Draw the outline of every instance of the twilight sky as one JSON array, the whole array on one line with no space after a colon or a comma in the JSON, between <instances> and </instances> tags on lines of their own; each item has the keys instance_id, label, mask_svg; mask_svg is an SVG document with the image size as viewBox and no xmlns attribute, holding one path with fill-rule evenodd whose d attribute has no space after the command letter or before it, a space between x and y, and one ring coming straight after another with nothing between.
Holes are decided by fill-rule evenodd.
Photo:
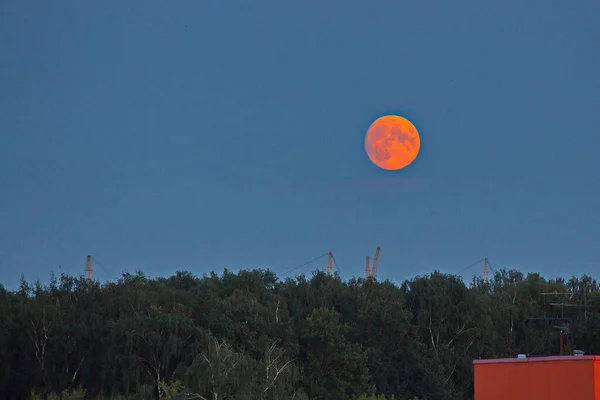
<instances>
[{"instance_id":1,"label":"twilight sky","mask_svg":"<svg viewBox=\"0 0 600 400\"><path fill-rule=\"evenodd\" d=\"M453 273L486 256L495 270L504 267L564 276L597 273L600 236L600 136L600 4L597 0L533 2L524 0L490 2L468 1L217 1L7 1L0 5L0 284L15 289L20 276L47 281L51 271L83 274L86 254L98 259L94 275L102 281L115 278L123 271L144 270L149 276L165 276L183 268L197 274L227 268L270 268L279 274L332 250L344 279L364 275L364 257L382 245L379 278L398 281L437 269ZM364 150L364 134L373 120L390 112L409 118L421 132L421 153L409 168L395 172L383 171L369 162ZM293 273L324 267L324 258ZM480 272L481 265L465 272L466 277Z\"/></svg>"}]
</instances>

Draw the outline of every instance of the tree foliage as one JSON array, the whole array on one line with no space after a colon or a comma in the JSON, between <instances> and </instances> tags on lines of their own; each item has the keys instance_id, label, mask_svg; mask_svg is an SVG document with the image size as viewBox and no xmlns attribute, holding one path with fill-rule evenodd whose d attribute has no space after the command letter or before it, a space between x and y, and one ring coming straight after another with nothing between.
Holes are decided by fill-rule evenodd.
<instances>
[{"instance_id":1,"label":"tree foliage","mask_svg":"<svg viewBox=\"0 0 600 400\"><path fill-rule=\"evenodd\" d=\"M578 348L590 353L600 352L600 298L597 282L588 276L569 279L546 279L537 274L524 275L517 271L498 270L489 282L474 278L468 285L456 276L436 272L397 284L355 278L345 282L320 272L281 281L270 271L258 270L235 273L225 270L220 276L213 273L199 278L188 272L179 272L168 278L149 279L141 272L123 275L118 281L102 284L66 275L52 276L47 286L22 280L19 289L11 292L0 285L0 398L20 399L37 398L94 398L242 400L296 400L471 399L473 391L472 360L482 358L514 357L519 353L559 353L558 333L523 324L528 317L571 317L577 329L566 332L566 352Z\"/></svg>"}]
</instances>

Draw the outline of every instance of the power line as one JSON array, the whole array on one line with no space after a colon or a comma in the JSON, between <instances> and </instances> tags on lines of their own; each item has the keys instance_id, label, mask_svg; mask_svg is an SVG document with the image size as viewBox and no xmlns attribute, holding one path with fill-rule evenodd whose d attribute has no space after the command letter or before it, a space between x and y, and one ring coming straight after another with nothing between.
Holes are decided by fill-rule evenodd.
<instances>
[{"instance_id":1,"label":"power line","mask_svg":"<svg viewBox=\"0 0 600 400\"><path fill-rule=\"evenodd\" d=\"M324 257L329 255L329 252L327 252L313 259L303 263L281 274L281 275L285 275L294 271L300 268L310 264Z\"/></svg>"}]
</instances>

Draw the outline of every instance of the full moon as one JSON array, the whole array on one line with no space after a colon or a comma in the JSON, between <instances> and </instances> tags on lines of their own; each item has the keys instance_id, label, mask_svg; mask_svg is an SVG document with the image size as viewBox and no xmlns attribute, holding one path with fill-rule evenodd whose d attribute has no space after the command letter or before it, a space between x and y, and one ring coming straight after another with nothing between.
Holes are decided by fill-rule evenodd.
<instances>
[{"instance_id":1,"label":"full moon","mask_svg":"<svg viewBox=\"0 0 600 400\"><path fill-rule=\"evenodd\" d=\"M379 167L386 170L398 170L404 168L413 162L419 153L420 147L420 136L415 126L408 119L394 115L387 115L379 118L372 123L368 129L365 139L365 150L370 160Z\"/></svg>"}]
</instances>

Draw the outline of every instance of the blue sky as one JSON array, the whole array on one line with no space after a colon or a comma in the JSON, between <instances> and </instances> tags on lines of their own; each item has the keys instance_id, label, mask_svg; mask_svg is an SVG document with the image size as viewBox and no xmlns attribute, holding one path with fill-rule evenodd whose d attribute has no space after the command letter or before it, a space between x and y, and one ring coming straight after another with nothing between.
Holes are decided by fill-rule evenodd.
<instances>
[{"instance_id":1,"label":"blue sky","mask_svg":"<svg viewBox=\"0 0 600 400\"><path fill-rule=\"evenodd\" d=\"M597 156L600 94L600 2L590 0L574 2L378 1L265 1L90 2L4 1L0 6L0 283L15 288L22 272L28 280L47 280L51 271L83 274L86 254L99 261L94 274L100 280L114 279L123 271L142 269L151 276L165 276L183 268L197 274L225 268L270 268L280 274L327 251L333 251L343 277L364 276L364 257L382 246L379 277L398 281L437 269L453 273L486 256L495 269L504 267L564 276L596 273L600 223L600 182ZM370 163L364 151L364 135L372 120L391 112L409 118L421 133L421 152L413 164L400 172L383 171ZM324 258L295 272L306 272L326 265ZM480 265L465 274L480 273Z\"/></svg>"}]
</instances>

